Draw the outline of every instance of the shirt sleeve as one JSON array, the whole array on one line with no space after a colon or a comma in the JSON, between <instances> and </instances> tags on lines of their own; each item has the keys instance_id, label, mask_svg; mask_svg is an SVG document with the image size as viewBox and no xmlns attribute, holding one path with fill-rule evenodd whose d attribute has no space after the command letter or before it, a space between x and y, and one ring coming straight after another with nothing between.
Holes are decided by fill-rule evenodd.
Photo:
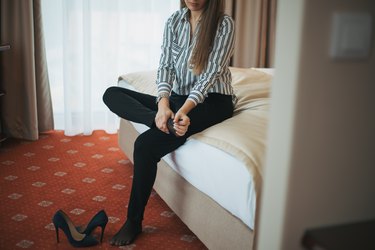
<instances>
[{"instance_id":1,"label":"shirt sleeve","mask_svg":"<svg viewBox=\"0 0 375 250\"><path fill-rule=\"evenodd\" d=\"M197 83L192 89L187 99L193 101L196 105L203 102L207 93L207 92L221 72L224 67L228 67L230 57L232 56L234 47L234 37L235 33L234 22L229 16L225 16L220 26L215 38L213 48L209 56L207 66L205 70L201 73Z\"/></svg>"},{"instance_id":2,"label":"shirt sleeve","mask_svg":"<svg viewBox=\"0 0 375 250\"><path fill-rule=\"evenodd\" d=\"M171 91L173 83L175 77L174 68L174 63L172 55L172 46L173 36L172 23L173 15L167 21L164 30L162 46L161 47L162 51L159 63L159 67L158 67L156 84L157 84L158 99L161 97L168 97Z\"/></svg>"}]
</instances>

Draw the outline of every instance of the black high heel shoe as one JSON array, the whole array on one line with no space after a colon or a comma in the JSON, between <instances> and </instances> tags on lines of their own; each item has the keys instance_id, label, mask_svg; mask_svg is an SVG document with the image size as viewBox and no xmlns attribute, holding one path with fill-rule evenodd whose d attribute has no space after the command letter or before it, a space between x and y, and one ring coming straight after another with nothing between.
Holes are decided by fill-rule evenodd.
<instances>
[{"instance_id":1,"label":"black high heel shoe","mask_svg":"<svg viewBox=\"0 0 375 250\"><path fill-rule=\"evenodd\" d=\"M97 227L101 227L102 231L101 232L100 242L102 242L105 228L108 222L108 217L105 211L104 210L100 210L90 221L87 225L86 227L79 227L77 228L79 232L83 234L90 235Z\"/></svg>"},{"instance_id":2,"label":"black high heel shoe","mask_svg":"<svg viewBox=\"0 0 375 250\"><path fill-rule=\"evenodd\" d=\"M97 240L91 236L85 234L79 233L74 225L67 215L61 210L58 210L54 215L52 220L56 230L56 237L58 244L59 242L59 233L58 228L62 229L66 236L70 244L75 247L86 247L95 245L99 244Z\"/></svg>"}]
</instances>

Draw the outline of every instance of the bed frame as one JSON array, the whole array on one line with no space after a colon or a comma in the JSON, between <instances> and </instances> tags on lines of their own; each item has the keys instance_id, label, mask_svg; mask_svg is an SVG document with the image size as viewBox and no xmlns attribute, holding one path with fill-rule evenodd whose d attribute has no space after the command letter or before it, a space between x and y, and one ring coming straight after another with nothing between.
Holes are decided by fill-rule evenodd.
<instances>
[{"instance_id":1,"label":"bed frame","mask_svg":"<svg viewBox=\"0 0 375 250\"><path fill-rule=\"evenodd\" d=\"M221 249L225 250L230 249L253 249L254 232L240 220L222 207L216 202L193 186L178 174L162 159L158 165L158 170L154 189L172 210L205 245L209 249ZM118 139L120 147L132 163L133 161L133 148L134 142L139 134L130 122L121 119Z\"/></svg>"}]
</instances>

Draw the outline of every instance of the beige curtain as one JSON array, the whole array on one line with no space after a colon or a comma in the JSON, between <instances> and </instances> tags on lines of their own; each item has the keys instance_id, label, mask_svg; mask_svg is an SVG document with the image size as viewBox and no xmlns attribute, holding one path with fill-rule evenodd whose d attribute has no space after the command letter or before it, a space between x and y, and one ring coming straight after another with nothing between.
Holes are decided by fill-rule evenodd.
<instances>
[{"instance_id":1,"label":"beige curtain","mask_svg":"<svg viewBox=\"0 0 375 250\"><path fill-rule=\"evenodd\" d=\"M226 12L234 18L236 26L236 45L234 55L232 59L232 66L241 67L273 67L274 59L275 32L276 16L276 0L226 0Z\"/></svg>"},{"instance_id":2,"label":"beige curtain","mask_svg":"<svg viewBox=\"0 0 375 250\"><path fill-rule=\"evenodd\" d=\"M7 94L1 98L2 132L11 137L33 140L38 139L39 132L52 130L54 126L53 121L52 107L44 43L42 25L41 0L0 0L1 5L1 44L10 44L11 49L5 52L1 52L0 58L1 68L1 88Z\"/></svg>"}]
</instances>

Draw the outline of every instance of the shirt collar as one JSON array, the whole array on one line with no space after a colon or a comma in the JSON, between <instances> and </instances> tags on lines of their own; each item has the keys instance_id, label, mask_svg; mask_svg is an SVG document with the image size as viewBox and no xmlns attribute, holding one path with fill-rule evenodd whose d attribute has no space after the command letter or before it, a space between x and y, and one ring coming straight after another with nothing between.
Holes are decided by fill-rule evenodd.
<instances>
[{"instance_id":1,"label":"shirt collar","mask_svg":"<svg viewBox=\"0 0 375 250\"><path fill-rule=\"evenodd\" d=\"M183 15L183 19L188 22L189 22L189 9L186 7L182 9Z\"/></svg>"},{"instance_id":2,"label":"shirt collar","mask_svg":"<svg viewBox=\"0 0 375 250\"><path fill-rule=\"evenodd\" d=\"M186 21L187 22L189 22L189 9L186 7L185 6L182 10L183 15L182 19ZM200 16L198 21L198 25L200 22L202 17Z\"/></svg>"}]
</instances>

